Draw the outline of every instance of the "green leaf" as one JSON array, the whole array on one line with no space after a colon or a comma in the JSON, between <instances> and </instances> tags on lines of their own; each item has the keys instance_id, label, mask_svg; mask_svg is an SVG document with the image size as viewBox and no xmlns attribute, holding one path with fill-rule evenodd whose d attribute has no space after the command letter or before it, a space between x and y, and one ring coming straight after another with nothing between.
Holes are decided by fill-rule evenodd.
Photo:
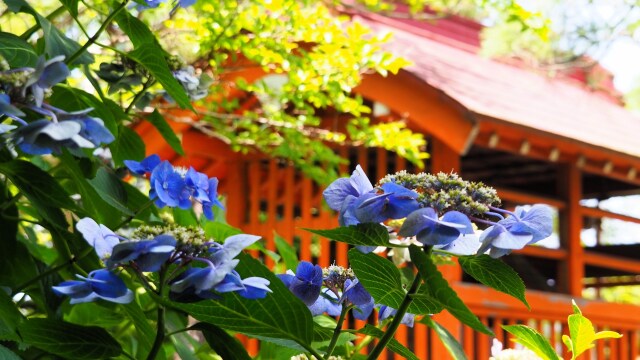
<instances>
[{"instance_id":1,"label":"green leaf","mask_svg":"<svg viewBox=\"0 0 640 360\"><path fill-rule=\"evenodd\" d=\"M544 360L556 360L560 359L551 345L545 337L535 330L523 325L502 325L503 329L516 337L515 341L532 351L537 355Z\"/></svg>"},{"instance_id":2,"label":"green leaf","mask_svg":"<svg viewBox=\"0 0 640 360\"><path fill-rule=\"evenodd\" d=\"M358 279L372 296L376 303L387 305L393 308L398 308L402 302L406 293L401 279L402 277L400 272L392 262L387 259L372 253L365 254L356 249L351 249L348 254L350 263L353 270ZM413 301L409 307L408 312L417 315L431 314L440 312L442 309L442 305L428 293L420 289L417 294L412 296Z\"/></svg>"},{"instance_id":3,"label":"green leaf","mask_svg":"<svg viewBox=\"0 0 640 360\"><path fill-rule=\"evenodd\" d=\"M80 0L60 0L60 1L73 17L76 18L78 15L78 1Z\"/></svg>"},{"instance_id":4,"label":"green leaf","mask_svg":"<svg viewBox=\"0 0 640 360\"><path fill-rule=\"evenodd\" d=\"M10 296L0 289L0 340L7 340L18 341L20 340L16 332L18 325L22 322L24 318L12 300Z\"/></svg>"},{"instance_id":5,"label":"green leaf","mask_svg":"<svg viewBox=\"0 0 640 360\"><path fill-rule=\"evenodd\" d=\"M289 244L286 240L277 234L274 233L275 244L279 254L284 262L286 268L292 270L296 268L299 263L295 248Z\"/></svg>"},{"instance_id":6,"label":"green leaf","mask_svg":"<svg viewBox=\"0 0 640 360\"><path fill-rule=\"evenodd\" d=\"M414 360L419 360L419 358L412 352L398 341L392 338L387 345L387 348L395 353L400 355L407 359ZM371 336L376 338L380 338L384 335L383 331L367 323L364 328L357 330L358 333Z\"/></svg>"},{"instance_id":7,"label":"green leaf","mask_svg":"<svg viewBox=\"0 0 640 360\"><path fill-rule=\"evenodd\" d=\"M593 325L591 321L583 315L576 303L572 300L572 306L575 313L568 317L568 322L570 333L570 338L565 338L567 335L563 336L563 341L572 353L572 360L578 357L585 351L595 346L594 341L607 338L619 338L623 335L613 331L604 331L596 333Z\"/></svg>"},{"instance_id":8,"label":"green leaf","mask_svg":"<svg viewBox=\"0 0 640 360\"><path fill-rule=\"evenodd\" d=\"M530 311L530 307L525 298L525 287L524 283L516 272L509 266L504 263L500 260L492 258L488 255L482 255L476 256L465 256L459 257L459 262L463 270L468 274L481 283L492 288L512 296L524 303Z\"/></svg>"},{"instance_id":9,"label":"green leaf","mask_svg":"<svg viewBox=\"0 0 640 360\"><path fill-rule=\"evenodd\" d=\"M400 245L389 243L389 233L386 227L380 224L374 223L361 223L359 224L350 226L324 230L303 228L305 230L332 240L338 241L353 245L366 246L374 246L399 247Z\"/></svg>"},{"instance_id":10,"label":"green leaf","mask_svg":"<svg viewBox=\"0 0 640 360\"><path fill-rule=\"evenodd\" d=\"M50 58L60 55L64 55L67 60L69 58L81 48L81 45L67 37L59 30L50 21L38 14L36 14L36 18L43 31L44 43L45 43L44 50L45 54ZM83 64L90 64L94 62L93 55L85 51L73 62L74 65Z\"/></svg>"},{"instance_id":11,"label":"green leaf","mask_svg":"<svg viewBox=\"0 0 640 360\"><path fill-rule=\"evenodd\" d=\"M114 162L116 166L123 166L123 160L130 160L141 161L145 156L145 144L137 133L129 128L122 125L118 127L118 136L115 141L109 145L113 158Z\"/></svg>"},{"instance_id":12,"label":"green leaf","mask_svg":"<svg viewBox=\"0 0 640 360\"><path fill-rule=\"evenodd\" d=\"M129 52L127 56L136 61L151 73L154 77L163 87L171 97L180 107L193 110L190 100L184 89L180 84L173 76L169 68L165 59L164 53L160 47L152 43L144 43Z\"/></svg>"},{"instance_id":13,"label":"green leaf","mask_svg":"<svg viewBox=\"0 0 640 360\"><path fill-rule=\"evenodd\" d=\"M126 206L127 202L127 191L126 191L122 181L116 176L110 172L104 167L100 167L97 172L95 177L87 182L89 183L102 198L105 202L122 213L129 216L133 216L135 214Z\"/></svg>"},{"instance_id":14,"label":"green leaf","mask_svg":"<svg viewBox=\"0 0 640 360\"><path fill-rule=\"evenodd\" d=\"M24 342L33 346L54 354L65 358L82 359L98 359L119 356L122 352L121 346L105 329L91 326L91 327L80 326L57 320L38 318L32 318L19 326L18 330Z\"/></svg>"},{"instance_id":15,"label":"green leaf","mask_svg":"<svg viewBox=\"0 0 640 360\"><path fill-rule=\"evenodd\" d=\"M130 302L132 303L122 305L122 308L127 315L132 321L138 335L137 338L139 342L140 349L138 350L138 354L148 354L152 347L156 331L150 324L140 305L135 301Z\"/></svg>"},{"instance_id":16,"label":"green leaf","mask_svg":"<svg viewBox=\"0 0 640 360\"><path fill-rule=\"evenodd\" d=\"M9 178L14 185L29 199L31 203L42 217L53 225L64 228L66 225L66 220L59 208L64 208L72 210L77 210L76 206L71 199L66 191L46 172L34 165L26 161L20 160L14 160L9 162L0 163L0 172Z\"/></svg>"},{"instance_id":17,"label":"green leaf","mask_svg":"<svg viewBox=\"0 0 640 360\"><path fill-rule=\"evenodd\" d=\"M241 234L242 232L241 230L227 224L214 221L208 221L202 226L206 236L218 242L223 242L227 238L233 235Z\"/></svg>"},{"instance_id":18,"label":"green leaf","mask_svg":"<svg viewBox=\"0 0 640 360\"><path fill-rule=\"evenodd\" d=\"M614 331L600 331L595 334L594 340L604 339L609 338L621 338L622 336L623 335Z\"/></svg>"},{"instance_id":19,"label":"green leaf","mask_svg":"<svg viewBox=\"0 0 640 360\"><path fill-rule=\"evenodd\" d=\"M123 32L128 35L135 48L137 48L143 44L148 43L156 44L157 42L156 38L147 25L143 22L126 11L122 11L116 15L115 19L118 25Z\"/></svg>"},{"instance_id":20,"label":"green leaf","mask_svg":"<svg viewBox=\"0 0 640 360\"><path fill-rule=\"evenodd\" d=\"M0 55L7 61L11 68L28 67L35 67L38 57L32 46L30 45L19 37L13 34L4 32L0 32Z\"/></svg>"},{"instance_id":21,"label":"green leaf","mask_svg":"<svg viewBox=\"0 0 640 360\"><path fill-rule=\"evenodd\" d=\"M181 209L177 207L172 209L173 218L174 222L178 225L189 227L189 226L196 227L198 226L198 220L195 213L193 209Z\"/></svg>"},{"instance_id":22,"label":"green leaf","mask_svg":"<svg viewBox=\"0 0 640 360\"><path fill-rule=\"evenodd\" d=\"M181 144L180 140L161 114L159 113L157 109L154 109L153 113L152 113L146 117L146 120L152 124L158 131L175 152L180 155L184 155L184 151Z\"/></svg>"},{"instance_id":23,"label":"green leaf","mask_svg":"<svg viewBox=\"0 0 640 360\"><path fill-rule=\"evenodd\" d=\"M243 345L235 337L231 336L225 331L217 326L207 323L201 323L194 324L191 328L193 330L197 330L201 331L205 339L211 348L223 359L251 360L251 358L246 351Z\"/></svg>"},{"instance_id":24,"label":"green leaf","mask_svg":"<svg viewBox=\"0 0 640 360\"><path fill-rule=\"evenodd\" d=\"M413 262L424 279L424 283L429 291L429 294L439 301L452 315L465 324L478 331L493 336L493 332L484 325L468 308L449 285L433 262L430 256L414 245L410 245L409 249L411 258Z\"/></svg>"},{"instance_id":25,"label":"green leaf","mask_svg":"<svg viewBox=\"0 0 640 360\"><path fill-rule=\"evenodd\" d=\"M104 224L109 227L115 225L119 222L118 216L114 217L113 209L105 202L103 197L91 185L84 176L77 161L68 151L64 151L61 157L61 165L65 172L72 182L74 189L80 194L84 211L86 211L86 215L94 219L99 223Z\"/></svg>"},{"instance_id":26,"label":"green leaf","mask_svg":"<svg viewBox=\"0 0 640 360\"><path fill-rule=\"evenodd\" d=\"M436 322L429 316L425 316L420 321L428 326L433 329L443 343L445 347L451 355L454 360L467 360L467 357L461 345L453 335L445 328Z\"/></svg>"},{"instance_id":27,"label":"green leaf","mask_svg":"<svg viewBox=\"0 0 640 360\"><path fill-rule=\"evenodd\" d=\"M21 358L13 352L7 348L1 345L0 346L0 359L7 360L21 360Z\"/></svg>"},{"instance_id":28,"label":"green leaf","mask_svg":"<svg viewBox=\"0 0 640 360\"><path fill-rule=\"evenodd\" d=\"M290 292L278 278L258 261L245 254L238 256L240 262L236 269L243 278L254 276L263 277L270 281L269 287L273 292L268 294L266 298L257 300L251 300L245 299L234 293L225 293L220 300L207 300L189 304L171 302L170 306L184 311L196 319L219 326L227 330L234 331L256 337L277 339L292 340L299 344L309 345L313 340L313 321L310 312L306 306Z\"/></svg>"}]
</instances>

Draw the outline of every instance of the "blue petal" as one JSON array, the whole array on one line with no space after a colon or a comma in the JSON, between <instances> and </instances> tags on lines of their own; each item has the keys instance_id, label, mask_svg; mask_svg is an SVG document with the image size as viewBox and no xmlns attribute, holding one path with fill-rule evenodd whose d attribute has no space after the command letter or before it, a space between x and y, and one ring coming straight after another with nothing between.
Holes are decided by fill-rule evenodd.
<instances>
[{"instance_id":1,"label":"blue petal","mask_svg":"<svg viewBox=\"0 0 640 360\"><path fill-rule=\"evenodd\" d=\"M338 219L340 226L346 226L355 225L361 222L356 217L354 210L356 208L353 206L357 199L353 196L349 194L345 200L339 214Z\"/></svg>"},{"instance_id":2,"label":"blue petal","mask_svg":"<svg viewBox=\"0 0 640 360\"><path fill-rule=\"evenodd\" d=\"M322 268L318 265L314 265L309 262L305 261L301 261L298 266L296 270L296 277L302 280L307 281L317 286L321 286L322 282Z\"/></svg>"},{"instance_id":3,"label":"blue petal","mask_svg":"<svg viewBox=\"0 0 640 360\"><path fill-rule=\"evenodd\" d=\"M295 276L291 274L278 274L277 276L285 285L285 287L289 288L293 279L295 278Z\"/></svg>"},{"instance_id":4,"label":"blue petal","mask_svg":"<svg viewBox=\"0 0 640 360\"><path fill-rule=\"evenodd\" d=\"M352 310L353 315L355 319L362 320L367 320L371 314L375 306L373 298L371 298L371 300L367 303L359 305Z\"/></svg>"},{"instance_id":5,"label":"blue petal","mask_svg":"<svg viewBox=\"0 0 640 360\"><path fill-rule=\"evenodd\" d=\"M466 215L460 212L456 211L449 211L443 215L442 220L441 218L440 224L444 224L448 226L453 226L459 229L460 233L465 234L473 234L474 232L472 223Z\"/></svg>"},{"instance_id":6,"label":"blue petal","mask_svg":"<svg viewBox=\"0 0 640 360\"><path fill-rule=\"evenodd\" d=\"M352 281L351 279L347 279L344 284L345 288L343 296L347 298L352 304L360 306L360 305L364 305L372 301L372 297L369 293L364 287L357 279Z\"/></svg>"},{"instance_id":7,"label":"blue petal","mask_svg":"<svg viewBox=\"0 0 640 360\"><path fill-rule=\"evenodd\" d=\"M311 281L303 280L296 276L292 280L291 284L289 288L293 294L297 296L301 300L308 306L312 305L318 298L320 294L321 286L319 285L314 285Z\"/></svg>"},{"instance_id":8,"label":"blue petal","mask_svg":"<svg viewBox=\"0 0 640 360\"><path fill-rule=\"evenodd\" d=\"M359 196L358 192L353 188L349 179L347 178L341 178L336 180L332 183L323 191L323 195L325 200L331 209L338 211L340 211L343 205L343 203L349 195L354 196Z\"/></svg>"},{"instance_id":9,"label":"blue petal","mask_svg":"<svg viewBox=\"0 0 640 360\"><path fill-rule=\"evenodd\" d=\"M259 277L251 277L241 280L245 286L245 290L239 291L238 294L243 297L249 299L261 299L266 297L268 292L273 292L267 287L270 283L269 280Z\"/></svg>"},{"instance_id":10,"label":"blue petal","mask_svg":"<svg viewBox=\"0 0 640 360\"><path fill-rule=\"evenodd\" d=\"M361 222L379 223L387 220L388 218L384 212L389 201L389 197L393 194L382 194L378 195L374 193L367 193L362 195L352 204L356 218Z\"/></svg>"},{"instance_id":11,"label":"blue petal","mask_svg":"<svg viewBox=\"0 0 640 360\"><path fill-rule=\"evenodd\" d=\"M103 225L99 224L92 219L87 217L85 217L77 222L76 229L82 234L84 239L94 248L99 258L104 259L110 256L113 251L113 247L117 245L120 241L115 233Z\"/></svg>"},{"instance_id":12,"label":"blue petal","mask_svg":"<svg viewBox=\"0 0 640 360\"><path fill-rule=\"evenodd\" d=\"M353 187L357 192L359 194L363 194L369 192L373 190L373 186L360 165L357 165L350 178L350 182Z\"/></svg>"},{"instance_id":13,"label":"blue petal","mask_svg":"<svg viewBox=\"0 0 640 360\"><path fill-rule=\"evenodd\" d=\"M407 216L400 229L398 234L404 237L414 236L424 229L429 228L435 226L435 222L437 221L437 214L435 210L431 208L423 208L413 212Z\"/></svg>"}]
</instances>

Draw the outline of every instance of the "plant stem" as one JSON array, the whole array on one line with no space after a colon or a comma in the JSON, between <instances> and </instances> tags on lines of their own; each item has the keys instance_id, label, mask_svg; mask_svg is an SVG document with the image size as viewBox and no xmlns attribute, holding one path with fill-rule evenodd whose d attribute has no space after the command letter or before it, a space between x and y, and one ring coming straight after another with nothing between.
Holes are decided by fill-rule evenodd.
<instances>
[{"instance_id":1,"label":"plant stem","mask_svg":"<svg viewBox=\"0 0 640 360\"><path fill-rule=\"evenodd\" d=\"M387 344L393 337L403 318L407 311L409 306L413 300L412 297L418 290L422 281L421 273L416 273L416 275L407 294L406 294L391 323L387 328L384 335L380 339L372 351L367 358L369 360L373 360L377 359Z\"/></svg>"},{"instance_id":2,"label":"plant stem","mask_svg":"<svg viewBox=\"0 0 640 360\"><path fill-rule=\"evenodd\" d=\"M339 318L332 337L327 349L326 354L327 357L331 356L332 353L337 343L338 338L341 333L342 327L347 314L351 307L343 304L340 316Z\"/></svg>"},{"instance_id":3,"label":"plant stem","mask_svg":"<svg viewBox=\"0 0 640 360\"><path fill-rule=\"evenodd\" d=\"M129 0L125 0L111 13L110 13L101 26L93 36L79 49L67 59L64 61L67 65L71 64L79 57L93 44L97 41L99 37L102 33L110 24L118 14L121 11L125 8Z\"/></svg>"},{"instance_id":4,"label":"plant stem","mask_svg":"<svg viewBox=\"0 0 640 360\"><path fill-rule=\"evenodd\" d=\"M147 357L147 360L154 360L162 346L164 340L166 335L165 330L165 309L163 305L158 302L157 315L157 319L156 336L154 342L150 351ZM159 272L158 295L161 299L163 296L164 284L166 272L166 268L164 265Z\"/></svg>"},{"instance_id":5,"label":"plant stem","mask_svg":"<svg viewBox=\"0 0 640 360\"><path fill-rule=\"evenodd\" d=\"M129 114L135 105L145 93L148 88L152 86L155 82L156 81L152 79L148 79L144 84L142 89L140 91L136 93L133 99L126 109L124 114Z\"/></svg>"},{"instance_id":6,"label":"plant stem","mask_svg":"<svg viewBox=\"0 0 640 360\"><path fill-rule=\"evenodd\" d=\"M47 270L35 277L16 287L12 294L17 294L31 285L37 282L43 278L57 272L62 269L73 264L78 261L91 254L95 250L92 248L88 248L78 256L74 256L66 262L59 265L53 267Z\"/></svg>"},{"instance_id":7,"label":"plant stem","mask_svg":"<svg viewBox=\"0 0 640 360\"><path fill-rule=\"evenodd\" d=\"M147 203L143 204L138 210L134 212L134 214L129 216L114 228L111 230L115 231L119 230L121 228L126 225L143 211L145 210L155 202L155 200L151 199L147 202Z\"/></svg>"}]
</instances>

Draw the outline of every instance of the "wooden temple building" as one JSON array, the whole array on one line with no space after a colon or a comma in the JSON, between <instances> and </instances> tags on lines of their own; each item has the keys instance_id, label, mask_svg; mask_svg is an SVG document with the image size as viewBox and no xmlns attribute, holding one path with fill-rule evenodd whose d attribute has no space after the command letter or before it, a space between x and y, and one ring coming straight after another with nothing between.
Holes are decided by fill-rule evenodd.
<instances>
[{"instance_id":1,"label":"wooden temple building","mask_svg":"<svg viewBox=\"0 0 640 360\"><path fill-rule=\"evenodd\" d=\"M481 181L496 188L506 206L545 202L558 211L558 221L553 239L538 246L531 246L504 258L525 280L531 312L516 300L472 282L455 265L441 268L464 301L496 334L503 343L508 344L507 334L499 327L503 324L525 323L536 327L551 340L558 351L562 349L561 335L568 332L566 321L573 298L599 330L608 329L622 333L624 338L599 342L585 359L640 360L640 298L636 305L582 299L584 288L640 284L640 230L623 235L633 240L623 244L613 237L603 238L602 223L613 220L640 227L640 219L622 209L607 210L602 205L607 199L640 193L640 119L631 114L611 94L588 87L582 72L566 76L550 77L519 65L495 61L478 55L480 24L453 17L430 23L391 19L368 14L353 17L378 31L392 31L394 36L387 49L412 61L413 65L393 77L368 76L356 91L371 104L380 104L385 116L393 115L406 118L410 128L427 135L430 155L425 172L459 172L466 180ZM147 153L155 153L180 165L191 165L221 180L220 192L227 197L227 221L248 233L263 235L267 249L274 250L274 231L297 246L300 258L326 266L332 263L347 265L347 245L319 238L300 228L332 228L338 225L336 215L322 201L322 188L280 161L259 156L246 156L233 152L222 142L207 136L185 122L172 123L182 138L185 156L177 156L149 124L140 123L136 129L147 143ZM403 169L418 171L403 159L382 149L342 148L341 153L352 162L342 170L347 175L359 162L375 183L383 175ZM422 359L448 359L448 354L438 339L425 325L417 324L412 330L402 326L396 336ZM458 338L470 359L488 359L492 339L457 323L450 315L442 313L434 317ZM252 82L265 74L254 72L240 75ZM386 352L382 358L401 358ZM248 342L249 348L255 350L255 343Z\"/></svg>"}]
</instances>

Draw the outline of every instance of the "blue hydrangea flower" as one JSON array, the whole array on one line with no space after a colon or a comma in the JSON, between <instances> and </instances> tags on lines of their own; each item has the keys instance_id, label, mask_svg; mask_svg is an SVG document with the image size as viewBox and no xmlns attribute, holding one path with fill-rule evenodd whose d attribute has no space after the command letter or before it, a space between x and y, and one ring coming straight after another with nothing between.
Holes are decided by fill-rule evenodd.
<instances>
[{"instance_id":1,"label":"blue hydrangea flower","mask_svg":"<svg viewBox=\"0 0 640 360\"><path fill-rule=\"evenodd\" d=\"M152 197L157 196L156 205L159 207L169 206L170 207L179 207L185 209L189 209L192 205L190 199L190 195L183 177L178 173L175 170L168 161L163 161L161 164L155 167L151 174L150 180L152 188Z\"/></svg>"},{"instance_id":2,"label":"blue hydrangea flower","mask_svg":"<svg viewBox=\"0 0 640 360\"><path fill-rule=\"evenodd\" d=\"M0 94L0 115L4 115L9 117L22 123L25 122L20 118L26 115L23 112L12 104L10 96L6 94Z\"/></svg>"},{"instance_id":3,"label":"blue hydrangea flower","mask_svg":"<svg viewBox=\"0 0 640 360\"><path fill-rule=\"evenodd\" d=\"M379 321L381 321L393 316L397 313L397 310L392 308L385 305L382 305L379 309L378 313L378 317ZM401 322L401 324L404 324L409 327L414 327L415 314L405 313Z\"/></svg>"},{"instance_id":4,"label":"blue hydrangea flower","mask_svg":"<svg viewBox=\"0 0 640 360\"><path fill-rule=\"evenodd\" d=\"M367 177L360 165L357 165L350 178L341 178L336 180L325 189L323 193L325 200L331 209L342 212L346 201L353 201L350 196L355 199L366 193L373 191L373 186Z\"/></svg>"},{"instance_id":5,"label":"blue hydrangea flower","mask_svg":"<svg viewBox=\"0 0 640 360\"><path fill-rule=\"evenodd\" d=\"M490 255L495 258L500 257L509 253L513 250L521 249L525 246L535 243L550 236L553 230L553 213L551 207L544 205L538 204L533 206L528 211L523 207L517 207L515 212L511 216L499 221L494 225L488 228L480 235L480 241L483 243L478 251L479 254L484 253L488 250Z\"/></svg>"},{"instance_id":6,"label":"blue hydrangea flower","mask_svg":"<svg viewBox=\"0 0 640 360\"><path fill-rule=\"evenodd\" d=\"M352 311L353 317L359 320L367 320L373 311L374 307L375 307L375 303L373 298L371 298L369 302L362 304L356 305L356 306Z\"/></svg>"},{"instance_id":7,"label":"blue hydrangea flower","mask_svg":"<svg viewBox=\"0 0 640 360\"><path fill-rule=\"evenodd\" d=\"M420 207L417 201L418 193L414 191L393 183L385 183L380 188L385 192L381 194L372 193L368 193L361 196L352 205L354 208L353 212L359 222L372 222L376 223L383 222L389 219L400 219L405 217Z\"/></svg>"},{"instance_id":8,"label":"blue hydrangea flower","mask_svg":"<svg viewBox=\"0 0 640 360\"><path fill-rule=\"evenodd\" d=\"M76 229L81 233L83 237L95 250L98 257L104 261L110 257L113 251L113 249L120 241L119 236L104 225L98 223L91 218L85 217L77 222Z\"/></svg>"},{"instance_id":9,"label":"blue hydrangea flower","mask_svg":"<svg viewBox=\"0 0 640 360\"><path fill-rule=\"evenodd\" d=\"M115 138L111 132L106 128L102 119L89 116L88 113L92 111L92 107L84 110L73 112L67 112L57 109L57 117L61 122L68 121L72 121L81 125L81 129L79 135L93 144L95 147L113 142Z\"/></svg>"},{"instance_id":10,"label":"blue hydrangea flower","mask_svg":"<svg viewBox=\"0 0 640 360\"><path fill-rule=\"evenodd\" d=\"M59 55L47 61L45 61L44 57L40 57L36 66L35 70L28 79L25 85L25 90L29 88L34 98L35 105L38 107L42 106L45 94L51 87L63 81L69 76L70 72L64 61L64 55Z\"/></svg>"},{"instance_id":11,"label":"blue hydrangea flower","mask_svg":"<svg viewBox=\"0 0 640 360\"><path fill-rule=\"evenodd\" d=\"M19 147L24 153L35 155L42 155L54 153L61 153L61 149L65 147L72 148L93 148L94 144L83 138L80 134L82 126L75 122L53 122L46 119L41 119L30 123L15 130L12 136L13 143Z\"/></svg>"},{"instance_id":12,"label":"blue hydrangea flower","mask_svg":"<svg viewBox=\"0 0 640 360\"><path fill-rule=\"evenodd\" d=\"M125 160L124 163L127 168L134 173L140 175L144 175L145 173L149 173L153 171L153 169L161 163L160 157L156 154L152 154L147 157L139 162L131 160Z\"/></svg>"},{"instance_id":13,"label":"blue hydrangea flower","mask_svg":"<svg viewBox=\"0 0 640 360\"><path fill-rule=\"evenodd\" d=\"M216 285L213 289L217 292L221 293L230 292L236 292L241 296L248 299L260 299L266 297L267 293L272 292L268 287L270 283L269 280L259 277L252 277L241 279L240 275L234 270L225 276L222 282Z\"/></svg>"},{"instance_id":14,"label":"blue hydrangea flower","mask_svg":"<svg viewBox=\"0 0 640 360\"><path fill-rule=\"evenodd\" d=\"M217 187L219 182L217 178L209 178L208 195L208 199L202 202L203 213L207 219L212 220L214 216L212 209L213 206L216 206L222 209L224 209L223 205L218 199Z\"/></svg>"},{"instance_id":15,"label":"blue hydrangea flower","mask_svg":"<svg viewBox=\"0 0 640 360\"><path fill-rule=\"evenodd\" d=\"M437 213L433 208L422 208L411 213L406 219L398 232L398 234L404 237L415 236L418 241L426 245L446 246L458 239L463 235L470 235L474 234L473 227L471 222L466 215L456 211L451 211L444 214L440 220Z\"/></svg>"},{"instance_id":16,"label":"blue hydrangea flower","mask_svg":"<svg viewBox=\"0 0 640 360\"><path fill-rule=\"evenodd\" d=\"M315 265L305 261L301 261L296 270L295 274L288 273L288 274L279 275L279 277L292 292L295 295L308 306L313 305L320 295L323 279L322 267Z\"/></svg>"},{"instance_id":17,"label":"blue hydrangea flower","mask_svg":"<svg viewBox=\"0 0 640 360\"><path fill-rule=\"evenodd\" d=\"M101 299L111 302L124 304L129 303L133 300L133 294L131 290L127 289L123 280L111 272L105 269L91 271L86 278L76 275L80 280L65 281L56 286L51 287L57 295L65 295L71 298L70 304L90 302Z\"/></svg>"},{"instance_id":18,"label":"blue hydrangea flower","mask_svg":"<svg viewBox=\"0 0 640 360\"><path fill-rule=\"evenodd\" d=\"M215 286L220 284L225 278L238 264L239 260L235 259L217 264L211 262L204 259L198 259L206 263L206 266L201 268L190 268L186 270L178 280L172 283L170 288L172 293L193 293L201 298L214 298L215 296L211 291Z\"/></svg>"},{"instance_id":19,"label":"blue hydrangea flower","mask_svg":"<svg viewBox=\"0 0 640 360\"><path fill-rule=\"evenodd\" d=\"M245 234L236 234L227 238L221 246L215 246L210 249L211 259L215 264L228 261L236 257L240 252L260 239L260 236Z\"/></svg>"},{"instance_id":20,"label":"blue hydrangea flower","mask_svg":"<svg viewBox=\"0 0 640 360\"><path fill-rule=\"evenodd\" d=\"M372 298L368 291L364 287L357 279L351 280L352 279L347 279L344 284L343 297L343 301L347 301L353 304L358 306L367 304L371 302Z\"/></svg>"},{"instance_id":21,"label":"blue hydrangea flower","mask_svg":"<svg viewBox=\"0 0 640 360\"><path fill-rule=\"evenodd\" d=\"M317 316L326 313L330 316L336 317L341 315L342 306L339 302L338 296L329 289L324 288L320 295L313 304L308 307L311 312L312 316Z\"/></svg>"},{"instance_id":22,"label":"blue hydrangea flower","mask_svg":"<svg viewBox=\"0 0 640 360\"><path fill-rule=\"evenodd\" d=\"M108 260L107 265L110 267L123 263L133 262L137 268L144 272L152 272L159 271L161 267L170 257L174 251L176 246L176 240L172 235L157 235L153 240L146 240L122 242L114 246L112 255Z\"/></svg>"}]
</instances>

